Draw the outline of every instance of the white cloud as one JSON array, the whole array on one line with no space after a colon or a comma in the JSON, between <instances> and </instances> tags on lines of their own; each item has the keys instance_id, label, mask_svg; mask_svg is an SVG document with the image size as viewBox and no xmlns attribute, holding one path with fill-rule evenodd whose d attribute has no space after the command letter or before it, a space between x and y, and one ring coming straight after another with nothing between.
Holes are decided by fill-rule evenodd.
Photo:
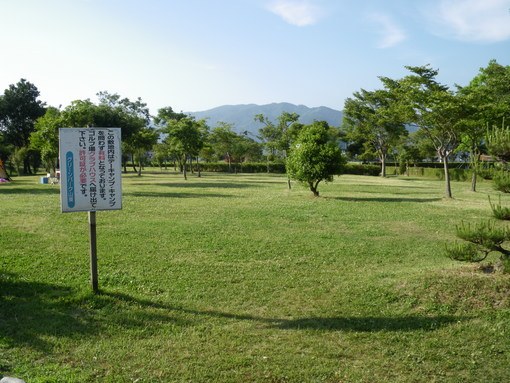
<instances>
[{"instance_id":1,"label":"white cloud","mask_svg":"<svg viewBox=\"0 0 510 383\"><path fill-rule=\"evenodd\" d=\"M439 23L445 28L447 33L460 40L469 41L487 42L488 43L502 41L510 39L510 3L506 0L440 0L437 8L437 12L434 19L438 19Z\"/></svg>"},{"instance_id":2,"label":"white cloud","mask_svg":"<svg viewBox=\"0 0 510 383\"><path fill-rule=\"evenodd\" d=\"M383 49L389 48L394 46L398 44L406 39L406 34L388 15L379 13L373 13L368 18L380 26L379 34L382 36L378 44L378 48Z\"/></svg>"},{"instance_id":3,"label":"white cloud","mask_svg":"<svg viewBox=\"0 0 510 383\"><path fill-rule=\"evenodd\" d=\"M279 0L272 3L268 8L272 12L278 15L290 24L302 27L315 24L322 17L323 13L322 9L320 7L313 4L307 0Z\"/></svg>"}]
</instances>

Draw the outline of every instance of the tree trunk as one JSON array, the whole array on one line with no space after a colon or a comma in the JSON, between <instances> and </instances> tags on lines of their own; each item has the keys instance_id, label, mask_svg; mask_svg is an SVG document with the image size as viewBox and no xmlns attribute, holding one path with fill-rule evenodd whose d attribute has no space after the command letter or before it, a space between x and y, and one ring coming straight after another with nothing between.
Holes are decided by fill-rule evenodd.
<instances>
[{"instance_id":1,"label":"tree trunk","mask_svg":"<svg viewBox=\"0 0 510 383\"><path fill-rule=\"evenodd\" d=\"M314 184L313 182L309 182L309 186L314 196L315 197L319 197L319 193L317 189L318 183L320 182L318 182Z\"/></svg>"},{"instance_id":2,"label":"tree trunk","mask_svg":"<svg viewBox=\"0 0 510 383\"><path fill-rule=\"evenodd\" d=\"M450 181L449 169L448 162L448 157L446 154L443 158L444 169L445 183L445 197L448 198L452 198L451 188Z\"/></svg>"},{"instance_id":3,"label":"tree trunk","mask_svg":"<svg viewBox=\"0 0 510 383\"><path fill-rule=\"evenodd\" d=\"M26 158L23 160L24 166L23 166L24 168L23 173L28 175L32 174L30 164L30 162L28 158Z\"/></svg>"},{"instance_id":4,"label":"tree trunk","mask_svg":"<svg viewBox=\"0 0 510 383\"><path fill-rule=\"evenodd\" d=\"M197 175L200 179L201 175L201 172L200 167L199 158L197 155L196 159L197 169Z\"/></svg>"},{"instance_id":5,"label":"tree trunk","mask_svg":"<svg viewBox=\"0 0 510 383\"><path fill-rule=\"evenodd\" d=\"M184 161L183 172L184 180L187 180L187 170L186 161Z\"/></svg>"},{"instance_id":6,"label":"tree trunk","mask_svg":"<svg viewBox=\"0 0 510 383\"><path fill-rule=\"evenodd\" d=\"M478 161L479 161L480 155L476 149L472 149L471 162L471 166L473 171L471 183L471 189L469 189L473 192L476 192L477 177Z\"/></svg>"},{"instance_id":7,"label":"tree trunk","mask_svg":"<svg viewBox=\"0 0 510 383\"><path fill-rule=\"evenodd\" d=\"M386 155L382 155L380 156L381 164L381 177L386 177Z\"/></svg>"},{"instance_id":8,"label":"tree trunk","mask_svg":"<svg viewBox=\"0 0 510 383\"><path fill-rule=\"evenodd\" d=\"M139 167L137 175L140 176L142 175L142 162L141 157L140 155L139 162Z\"/></svg>"},{"instance_id":9,"label":"tree trunk","mask_svg":"<svg viewBox=\"0 0 510 383\"><path fill-rule=\"evenodd\" d=\"M473 169L471 184L471 189L469 189L473 192L476 192L477 174L477 173L476 169Z\"/></svg>"},{"instance_id":10,"label":"tree trunk","mask_svg":"<svg viewBox=\"0 0 510 383\"><path fill-rule=\"evenodd\" d=\"M288 176L287 181L288 189L291 190L291 180Z\"/></svg>"}]
</instances>

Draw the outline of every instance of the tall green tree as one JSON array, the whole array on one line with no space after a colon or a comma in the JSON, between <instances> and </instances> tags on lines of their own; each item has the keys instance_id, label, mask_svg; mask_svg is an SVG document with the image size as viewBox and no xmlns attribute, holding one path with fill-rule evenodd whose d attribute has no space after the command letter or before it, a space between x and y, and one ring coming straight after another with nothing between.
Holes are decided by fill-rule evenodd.
<instances>
[{"instance_id":1,"label":"tall green tree","mask_svg":"<svg viewBox=\"0 0 510 383\"><path fill-rule=\"evenodd\" d=\"M142 175L142 170L143 164L144 154L151 150L157 142L159 138L159 134L155 128L149 127L144 127L136 132L131 136L130 141L134 151L135 157L138 161L138 170L137 175L140 176Z\"/></svg>"},{"instance_id":2,"label":"tall green tree","mask_svg":"<svg viewBox=\"0 0 510 383\"><path fill-rule=\"evenodd\" d=\"M209 138L209 142L219 159L228 161L229 172L232 172L232 162L234 159L234 146L237 140L237 134L233 130L234 124L221 121L217 122L217 126L213 129Z\"/></svg>"},{"instance_id":3,"label":"tall green tree","mask_svg":"<svg viewBox=\"0 0 510 383\"><path fill-rule=\"evenodd\" d=\"M12 145L15 149L28 148L30 143L30 136L34 129L35 121L45 113L45 104L39 100L40 93L36 86L25 79L21 79L18 83L9 86L0 97L0 133L3 137L4 143ZM24 173L31 174L30 157L28 154L23 162Z\"/></svg>"},{"instance_id":4,"label":"tall green tree","mask_svg":"<svg viewBox=\"0 0 510 383\"><path fill-rule=\"evenodd\" d=\"M332 182L334 176L342 173L346 161L341 152L338 146L338 142L331 136L328 124L324 121L315 121L313 124L303 127L293 144L286 163L286 169L289 177L307 185L314 196L319 197L318 184L323 181Z\"/></svg>"},{"instance_id":5,"label":"tall green tree","mask_svg":"<svg viewBox=\"0 0 510 383\"><path fill-rule=\"evenodd\" d=\"M155 124L163 128L167 126L167 121L170 120L177 120L177 121L187 117L188 116L184 113L180 112L181 113L174 112L172 106L169 106L158 109L157 115L154 118L154 120Z\"/></svg>"},{"instance_id":6,"label":"tall green tree","mask_svg":"<svg viewBox=\"0 0 510 383\"><path fill-rule=\"evenodd\" d=\"M477 170L479 162L479 158L485 148L487 130L493 126L498 126L506 120L510 121L510 66L503 66L499 64L494 60L491 60L486 68L480 68L479 72L470 82L468 86L462 87L458 87L458 93L463 99L466 106L470 108L469 112L467 116L465 129L461 138L462 142L460 150L463 150L469 153L471 166L473 171L472 175L471 190L476 191Z\"/></svg>"},{"instance_id":7,"label":"tall green tree","mask_svg":"<svg viewBox=\"0 0 510 383\"><path fill-rule=\"evenodd\" d=\"M145 129L150 129L151 117L147 105L139 98L133 102L127 98L122 98L117 94L112 94L104 91L97 94L99 101L96 105L88 99L74 101L62 111L62 122L64 127L121 127L124 168L126 172L126 159L129 154L134 161L140 139L139 132Z\"/></svg>"},{"instance_id":8,"label":"tall green tree","mask_svg":"<svg viewBox=\"0 0 510 383\"><path fill-rule=\"evenodd\" d=\"M276 118L277 124L275 125L268 117L258 113L254 118L254 120L265 125L259 129L259 136L264 143L265 149L268 154L267 159L267 170L270 171L269 164L270 155L273 159L278 156L285 162L292 142L295 139L303 125L298 122L300 116L296 113L284 112ZM291 188L291 183L288 177L287 183L290 190Z\"/></svg>"},{"instance_id":9,"label":"tall green tree","mask_svg":"<svg viewBox=\"0 0 510 383\"><path fill-rule=\"evenodd\" d=\"M187 162L196 156L204 145L207 130L205 122L204 120L197 121L193 116L187 116L178 120L174 119L167 119L167 127L162 129L162 132L167 134L165 142L169 143L178 154L178 159L183 172L184 179L187 180Z\"/></svg>"},{"instance_id":10,"label":"tall green tree","mask_svg":"<svg viewBox=\"0 0 510 383\"><path fill-rule=\"evenodd\" d=\"M398 81L398 89L400 100L400 110L404 113L408 122L417 126L422 134L431 142L444 166L445 192L445 198L452 198L449 170L449 157L459 145L462 134L465 128L466 111L462 102L448 87L436 81L437 71L427 66L417 67L405 66L412 73Z\"/></svg>"},{"instance_id":11,"label":"tall green tree","mask_svg":"<svg viewBox=\"0 0 510 383\"><path fill-rule=\"evenodd\" d=\"M473 79L467 87L461 88L461 90L468 94L474 94L477 110L476 118L483 120L483 125L496 126L500 126L504 120L510 120L510 66L505 66L498 64L496 60L491 60L485 68L480 68L479 72Z\"/></svg>"},{"instance_id":12,"label":"tall green tree","mask_svg":"<svg viewBox=\"0 0 510 383\"><path fill-rule=\"evenodd\" d=\"M36 120L35 129L31 134L30 139L30 148L37 150L41 153L41 159L48 170L52 170L54 174L57 167L59 151L59 128L63 126L63 122L62 115L59 109L53 107L49 107L44 115Z\"/></svg>"},{"instance_id":13,"label":"tall green tree","mask_svg":"<svg viewBox=\"0 0 510 383\"><path fill-rule=\"evenodd\" d=\"M400 112L397 107L397 103L398 95L387 89L372 91L361 90L354 93L353 98L346 99L344 107L344 129L347 131L349 139L353 141L364 141L367 145L365 147L368 152L376 154L381 164L381 176L386 177L386 161L391 148L396 146L402 136L408 135Z\"/></svg>"}]
</instances>

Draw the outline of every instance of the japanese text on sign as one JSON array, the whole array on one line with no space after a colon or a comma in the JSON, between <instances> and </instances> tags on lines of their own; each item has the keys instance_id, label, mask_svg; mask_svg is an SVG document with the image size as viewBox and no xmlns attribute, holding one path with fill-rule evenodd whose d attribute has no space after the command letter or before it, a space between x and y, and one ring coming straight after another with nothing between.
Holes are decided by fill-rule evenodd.
<instances>
[{"instance_id":1,"label":"japanese text on sign","mask_svg":"<svg viewBox=\"0 0 510 383\"><path fill-rule=\"evenodd\" d=\"M121 138L120 128L60 128L60 141L61 179L61 198L62 212L110 210L122 209L121 174L121 149L120 142Z\"/></svg>"}]
</instances>

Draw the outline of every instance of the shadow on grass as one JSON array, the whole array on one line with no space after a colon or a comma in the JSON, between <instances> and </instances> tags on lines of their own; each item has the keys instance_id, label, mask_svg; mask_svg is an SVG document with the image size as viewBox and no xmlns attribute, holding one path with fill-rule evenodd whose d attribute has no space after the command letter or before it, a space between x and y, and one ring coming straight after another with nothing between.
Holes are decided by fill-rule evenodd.
<instances>
[{"instance_id":1,"label":"shadow on grass","mask_svg":"<svg viewBox=\"0 0 510 383\"><path fill-rule=\"evenodd\" d=\"M251 182L227 183L229 182L185 182L179 183L157 183L156 186L161 187L183 188L206 189L204 188L213 189L235 189L250 188L257 184L255 182L249 183ZM134 185L148 185L145 183L131 183Z\"/></svg>"},{"instance_id":2,"label":"shadow on grass","mask_svg":"<svg viewBox=\"0 0 510 383\"><path fill-rule=\"evenodd\" d=\"M57 335L67 337L77 334L83 334L94 332L94 327L90 321L90 316L63 302L63 298L73 295L72 289L44 283L25 281L12 274L0 273L0 337L5 339L10 345L21 345L28 346L48 352L51 345L44 338L49 335Z\"/></svg>"},{"instance_id":3,"label":"shadow on grass","mask_svg":"<svg viewBox=\"0 0 510 383\"><path fill-rule=\"evenodd\" d=\"M358 317L308 318L292 320L284 320L274 326L281 329L296 330L304 329L349 331L358 332L373 332L384 331L395 332L418 331L432 331L458 321L458 317L441 315L443 316L426 317L420 316L384 317Z\"/></svg>"},{"instance_id":4,"label":"shadow on grass","mask_svg":"<svg viewBox=\"0 0 510 383\"><path fill-rule=\"evenodd\" d=\"M80 338L93 336L113 328L124 330L128 329L157 331L158 327L171 322L178 325L185 326L190 324L184 320L173 318L168 310L148 310L149 307L157 308L153 305L139 305L134 299L120 299L114 295L110 296L105 294L95 295L91 293L79 294L73 288L45 283L24 280L15 274L0 272L0 338L10 347L26 347L50 353L54 346L52 338Z\"/></svg>"},{"instance_id":5,"label":"shadow on grass","mask_svg":"<svg viewBox=\"0 0 510 383\"><path fill-rule=\"evenodd\" d=\"M395 332L420 331L433 331L457 321L470 319L453 316L348 317L318 317L291 319L269 318L210 310L194 310L133 297L126 294L115 292L103 292L97 295L90 293L78 293L71 288L38 282L27 281L13 274L0 273L0 339L9 347L25 347L51 353L57 338L88 338L111 331L118 332L128 331L143 332L144 336L156 335L161 328L169 323L183 327L193 326L195 320L182 318L182 314L188 314L192 317L211 317L239 321L249 321L261 324L265 329L370 332L388 331Z\"/></svg>"},{"instance_id":6,"label":"shadow on grass","mask_svg":"<svg viewBox=\"0 0 510 383\"><path fill-rule=\"evenodd\" d=\"M356 202L389 202L393 203L408 202L416 202L421 203L428 202L441 201L443 198L409 198L387 197L328 197L328 199Z\"/></svg>"},{"instance_id":7,"label":"shadow on grass","mask_svg":"<svg viewBox=\"0 0 510 383\"><path fill-rule=\"evenodd\" d=\"M444 315L431 317L425 316L376 317L339 317L325 318L319 317L307 318L303 318L291 320L287 319L266 318L249 315L227 313L213 310L202 311L186 309L145 300L138 299L122 293L105 293L103 294L141 306L182 312L193 315L206 316L238 320L245 320L263 323L269 328L273 328L285 330L304 330L308 329L319 330L342 331L365 332L392 331L390 332L423 331L433 331L456 322L469 319L468 317L448 316Z\"/></svg>"},{"instance_id":8,"label":"shadow on grass","mask_svg":"<svg viewBox=\"0 0 510 383\"><path fill-rule=\"evenodd\" d=\"M211 198L232 198L236 197L235 195L208 193L190 193L168 192L124 192L123 194L124 196L143 197L168 198L202 198L206 197Z\"/></svg>"}]
</instances>

